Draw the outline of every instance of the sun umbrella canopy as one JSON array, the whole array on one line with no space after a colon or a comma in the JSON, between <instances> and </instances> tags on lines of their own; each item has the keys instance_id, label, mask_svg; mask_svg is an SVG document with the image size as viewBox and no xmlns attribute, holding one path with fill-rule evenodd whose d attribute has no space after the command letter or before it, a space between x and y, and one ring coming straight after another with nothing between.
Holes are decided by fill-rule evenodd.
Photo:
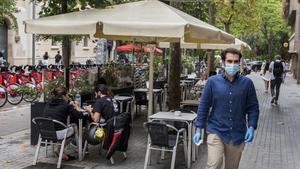
<instances>
[{"instance_id":1,"label":"sun umbrella canopy","mask_svg":"<svg viewBox=\"0 0 300 169\"><path fill-rule=\"evenodd\" d=\"M128 44L126 45L118 46L116 49L116 50L118 53L127 52L132 52L134 49L134 52L142 52L142 50L141 45L136 45ZM145 46L143 48L143 52L148 53L150 53L150 48ZM155 48L154 52L160 54L164 53L163 52L161 49L157 48Z\"/></svg>"},{"instance_id":2,"label":"sun umbrella canopy","mask_svg":"<svg viewBox=\"0 0 300 169\"><path fill-rule=\"evenodd\" d=\"M141 46L129 44L126 45L118 46L116 49L118 53L127 52L132 52L134 49L134 52L140 52L141 50Z\"/></svg>"},{"instance_id":3,"label":"sun umbrella canopy","mask_svg":"<svg viewBox=\"0 0 300 169\"><path fill-rule=\"evenodd\" d=\"M243 49L244 48L248 48L246 49L251 50L251 48L247 43L240 40L236 38L235 39L235 43L231 44L209 44L205 43L201 44L201 49L222 49L231 48L235 48L239 50Z\"/></svg>"},{"instance_id":4,"label":"sun umbrella canopy","mask_svg":"<svg viewBox=\"0 0 300 169\"><path fill-rule=\"evenodd\" d=\"M111 40L129 40L159 42L179 42L183 37L185 42L202 43L233 43L235 38L231 35L221 30L168 5L157 0L145 0L143 1L133 2L109 7L105 9L94 9L76 12L41 18L34 20L25 21L25 31L28 33L44 34L83 35L93 35L97 37L105 38Z\"/></svg>"},{"instance_id":5,"label":"sun umbrella canopy","mask_svg":"<svg viewBox=\"0 0 300 169\"><path fill-rule=\"evenodd\" d=\"M229 44L224 44L220 43L216 44L210 43L212 44L206 43L199 44L195 43L189 43L181 42L181 48L188 49L209 49L213 50L230 48L234 48L240 50L244 48L251 50L251 48L247 43L240 40L236 38L235 39L235 43ZM168 42L160 42L159 45L159 47L164 48L168 48L170 47L170 43Z\"/></svg>"},{"instance_id":6,"label":"sun umbrella canopy","mask_svg":"<svg viewBox=\"0 0 300 169\"><path fill-rule=\"evenodd\" d=\"M158 54L162 54L163 52L164 51L158 48L156 48L155 47L154 52ZM144 47L144 52L146 53L150 53L150 48L148 47Z\"/></svg>"}]
</instances>

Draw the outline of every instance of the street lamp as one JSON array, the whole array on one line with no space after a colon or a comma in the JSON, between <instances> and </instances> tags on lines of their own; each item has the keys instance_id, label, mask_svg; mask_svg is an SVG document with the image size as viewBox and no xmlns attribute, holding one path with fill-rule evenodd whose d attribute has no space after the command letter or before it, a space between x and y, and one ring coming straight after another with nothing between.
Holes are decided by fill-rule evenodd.
<instances>
[{"instance_id":1,"label":"street lamp","mask_svg":"<svg viewBox=\"0 0 300 169\"><path fill-rule=\"evenodd\" d=\"M35 41L36 37L35 39L35 34L32 34L32 65L35 65ZM33 0L32 3L32 19L35 19L36 15L35 17L36 11L36 4L35 6L36 0Z\"/></svg>"}]
</instances>

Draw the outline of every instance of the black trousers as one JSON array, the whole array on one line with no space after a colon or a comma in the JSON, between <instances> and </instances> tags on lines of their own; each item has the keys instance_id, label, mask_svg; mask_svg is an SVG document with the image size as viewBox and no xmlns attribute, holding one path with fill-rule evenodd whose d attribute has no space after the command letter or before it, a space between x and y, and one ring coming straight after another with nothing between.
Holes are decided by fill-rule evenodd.
<instances>
[{"instance_id":1,"label":"black trousers","mask_svg":"<svg viewBox=\"0 0 300 169\"><path fill-rule=\"evenodd\" d=\"M277 101L279 96L281 83L282 83L282 79L280 78L276 78L273 80L271 80L271 86L270 90L271 88L271 94L273 98L275 95L275 100ZM273 90L276 89L276 91Z\"/></svg>"}]
</instances>

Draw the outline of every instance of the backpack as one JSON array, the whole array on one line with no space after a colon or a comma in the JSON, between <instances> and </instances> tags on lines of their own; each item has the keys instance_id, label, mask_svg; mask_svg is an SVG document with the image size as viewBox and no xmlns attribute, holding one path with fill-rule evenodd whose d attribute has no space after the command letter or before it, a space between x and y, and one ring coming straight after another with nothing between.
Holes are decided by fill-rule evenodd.
<instances>
[{"instance_id":1,"label":"backpack","mask_svg":"<svg viewBox=\"0 0 300 169\"><path fill-rule=\"evenodd\" d=\"M276 62L275 60L274 64L273 73L274 77L279 78L280 78L283 72L283 66L281 62Z\"/></svg>"}]
</instances>

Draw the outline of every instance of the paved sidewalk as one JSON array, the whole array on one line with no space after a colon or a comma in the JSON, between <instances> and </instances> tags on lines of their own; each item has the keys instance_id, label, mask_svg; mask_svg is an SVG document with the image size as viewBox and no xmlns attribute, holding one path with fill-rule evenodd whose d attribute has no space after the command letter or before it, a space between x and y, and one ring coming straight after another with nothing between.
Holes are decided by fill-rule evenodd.
<instances>
[{"instance_id":1,"label":"paved sidewalk","mask_svg":"<svg viewBox=\"0 0 300 169\"><path fill-rule=\"evenodd\" d=\"M297 86L295 81L288 76L286 82L282 86L279 101L279 106L271 106L270 102L271 98L269 94L265 94L263 88L263 83L258 74L253 73L249 76L255 83L260 104L260 118L254 141L246 146L241 160L240 169L296 169L300 168L300 109L300 86ZM108 161L104 159L104 155L99 155L99 147L90 147L91 152L87 157L85 161L81 162L74 161L62 164L77 166L83 166L88 169L90 168L129 169L139 169L143 168L147 137L145 131L142 127L142 123L146 118L142 114L135 120L133 128L128 151L128 159L124 160L121 155L117 153L115 157L116 165L111 165ZM32 164L35 147L29 146L29 130L11 134L0 138L0 168L3 169L9 168L14 169L23 168ZM169 168L171 155L167 154L166 159L162 161L158 160L160 154L152 153L152 165L147 168L152 169L164 169ZM206 145L200 146L201 157L193 164L192 169L204 169L206 161ZM176 169L184 169L184 165L181 146L180 145L176 163ZM43 158L44 149L41 149L40 158L41 162L55 163L57 158ZM75 152L69 146L68 151Z\"/></svg>"}]
</instances>

